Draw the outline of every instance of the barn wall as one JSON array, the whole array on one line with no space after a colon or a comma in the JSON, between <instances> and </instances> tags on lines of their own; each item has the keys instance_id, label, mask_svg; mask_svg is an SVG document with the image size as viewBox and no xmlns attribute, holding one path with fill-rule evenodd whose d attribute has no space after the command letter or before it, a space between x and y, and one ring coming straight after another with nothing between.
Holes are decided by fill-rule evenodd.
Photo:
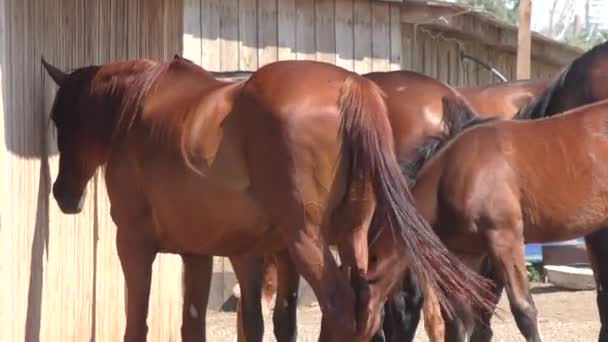
<instances>
[{"instance_id":1,"label":"barn wall","mask_svg":"<svg viewBox=\"0 0 608 342\"><path fill-rule=\"evenodd\" d=\"M400 4L381 1L358 0L184 0L184 56L211 71L254 70L273 61L291 59L325 61L359 72L380 71L400 68L401 42L400 19Z\"/></svg>"},{"instance_id":2,"label":"barn wall","mask_svg":"<svg viewBox=\"0 0 608 342\"><path fill-rule=\"evenodd\" d=\"M182 0L0 0L0 108L1 132L0 158L0 341L121 341L124 325L124 282L115 249L115 228L109 216L109 205L102 178L99 174L90 182L85 210L73 217L62 214L50 194L51 182L56 176L58 161L53 129L49 124L48 115L56 87L40 65L40 56L65 69L139 56L165 60L181 50L182 37ZM161 256L155 262L149 322L151 341L172 341L179 335L181 296L181 262L177 257Z\"/></svg>"},{"instance_id":3,"label":"barn wall","mask_svg":"<svg viewBox=\"0 0 608 342\"><path fill-rule=\"evenodd\" d=\"M505 49L499 49L474 39L470 39L443 31L424 27L404 22L402 26L403 34L403 68L424 73L455 86L469 86L482 85L501 82L486 69L470 60L461 60L460 51L476 58L493 67L510 80L516 80L516 53ZM563 64L532 57L531 78L537 78L544 79L552 77L561 70Z\"/></svg>"}]
</instances>

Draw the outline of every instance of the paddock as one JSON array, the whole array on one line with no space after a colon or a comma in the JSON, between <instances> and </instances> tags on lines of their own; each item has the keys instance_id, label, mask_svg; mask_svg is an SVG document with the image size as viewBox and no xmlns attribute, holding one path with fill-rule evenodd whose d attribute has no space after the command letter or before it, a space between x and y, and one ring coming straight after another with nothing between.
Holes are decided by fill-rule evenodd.
<instances>
[{"instance_id":1,"label":"paddock","mask_svg":"<svg viewBox=\"0 0 608 342\"><path fill-rule=\"evenodd\" d=\"M329 62L360 73L404 69L419 71L458 86L488 84L499 80L463 54L493 66L510 79L514 78L516 30L488 16L453 4L434 1L330 0L0 0L0 135L2 139L0 152L0 341L121 341L124 326L124 282L115 247L115 228L109 215L110 210L102 174L98 173L88 187L88 196L84 211L77 216L67 216L61 213L50 193L52 181L57 172L58 158L54 132L48 116L56 88L40 66L40 56L66 70L86 65L139 57L166 60L179 53L211 71L252 71L270 62L288 59L305 59ZM178 341L181 318L181 259L173 255L162 255L155 260L148 321L150 341ZM532 74L539 79L549 77L582 52L534 34L532 45ZM234 279L228 262L222 258L215 258L210 310L229 307ZM304 289L302 304L309 304L315 299Z\"/></svg>"}]
</instances>

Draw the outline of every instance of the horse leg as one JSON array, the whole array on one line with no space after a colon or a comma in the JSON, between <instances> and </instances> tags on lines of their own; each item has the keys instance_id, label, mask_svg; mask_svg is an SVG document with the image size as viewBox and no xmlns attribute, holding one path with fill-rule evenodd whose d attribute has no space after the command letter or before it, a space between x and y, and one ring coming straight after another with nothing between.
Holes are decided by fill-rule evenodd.
<instances>
[{"instance_id":1,"label":"horse leg","mask_svg":"<svg viewBox=\"0 0 608 342\"><path fill-rule=\"evenodd\" d=\"M148 328L146 321L148 312L150 288L151 284L152 264L157 253L157 249L154 243L134 234L130 234L128 230L118 228L117 237L117 250L127 287L126 300L127 311L126 326L124 337L124 342L137 342L146 341Z\"/></svg>"},{"instance_id":2,"label":"horse leg","mask_svg":"<svg viewBox=\"0 0 608 342\"><path fill-rule=\"evenodd\" d=\"M608 341L608 251L605 246L608 246L608 229L603 229L589 235L585 238L589 260L595 274L597 297L597 303L601 326L598 340L601 342Z\"/></svg>"},{"instance_id":3,"label":"horse leg","mask_svg":"<svg viewBox=\"0 0 608 342\"><path fill-rule=\"evenodd\" d=\"M419 323L421 310L423 305L423 296L416 277L413 272L407 271L404 278L404 283L401 289L390 296L384 306L385 314L383 326L384 334L386 337L386 341L413 341L417 327Z\"/></svg>"},{"instance_id":4,"label":"horse leg","mask_svg":"<svg viewBox=\"0 0 608 342\"><path fill-rule=\"evenodd\" d=\"M469 340L470 336L471 336L475 326L475 322L470 316L466 314L465 308L461 307L454 308L456 309L453 313L452 317L448 317L444 311L443 314L443 319L445 326L445 341L464 341ZM479 271L484 258L483 256L467 254L468 255L459 255L459 258L471 268ZM433 320L438 321L434 324L440 324L438 316L436 313L439 307L438 305L433 303ZM432 298L431 302L436 300L433 293L433 295L428 296ZM441 328L435 327L436 331Z\"/></svg>"},{"instance_id":5,"label":"horse leg","mask_svg":"<svg viewBox=\"0 0 608 342\"><path fill-rule=\"evenodd\" d=\"M283 251L275 256L277 275L277 289L275 306L273 316L274 333L277 342L295 342L297 339L297 308L299 284L300 275L296 270L287 252Z\"/></svg>"},{"instance_id":6,"label":"horse leg","mask_svg":"<svg viewBox=\"0 0 608 342\"><path fill-rule=\"evenodd\" d=\"M183 282L184 286L181 333L183 342L200 342L206 340L206 312L208 303L212 273L212 265L213 256L182 255L184 265Z\"/></svg>"},{"instance_id":7,"label":"horse leg","mask_svg":"<svg viewBox=\"0 0 608 342\"><path fill-rule=\"evenodd\" d=\"M443 317L442 316L442 310L436 297L433 291L429 289L427 289L424 294L423 309L425 331L430 342L440 342L446 340L446 329Z\"/></svg>"},{"instance_id":8,"label":"horse leg","mask_svg":"<svg viewBox=\"0 0 608 342\"><path fill-rule=\"evenodd\" d=\"M487 235L491 256L494 261L496 270L501 277L507 293L510 304L511 311L519 329L526 341L537 342L543 341L538 327L537 312L534 302L530 293L525 264L524 240L520 230L514 232L512 227L517 227L517 225L512 225L503 229L499 228L489 229Z\"/></svg>"},{"instance_id":9,"label":"horse leg","mask_svg":"<svg viewBox=\"0 0 608 342\"><path fill-rule=\"evenodd\" d=\"M471 337L471 342L488 342L492 340L493 334L491 326L491 319L494 312L483 312L480 316L480 322L477 323ZM492 259L486 256L481 268L481 275L490 280L494 283L493 291L496 301L495 306L497 305L504 288L504 285L494 267Z\"/></svg>"},{"instance_id":10,"label":"horse leg","mask_svg":"<svg viewBox=\"0 0 608 342\"><path fill-rule=\"evenodd\" d=\"M230 259L239 284L241 294L240 299L240 315L237 314L237 326L242 327L238 329L238 340L241 341L244 334L244 340L248 342L257 341L262 341L264 333L264 324L261 305L261 296L262 260L252 256L232 256Z\"/></svg>"}]
</instances>

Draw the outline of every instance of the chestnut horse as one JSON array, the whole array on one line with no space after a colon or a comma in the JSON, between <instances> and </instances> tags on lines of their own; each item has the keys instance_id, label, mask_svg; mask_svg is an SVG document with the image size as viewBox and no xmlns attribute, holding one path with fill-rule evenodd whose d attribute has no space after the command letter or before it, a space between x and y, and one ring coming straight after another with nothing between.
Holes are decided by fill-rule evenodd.
<instances>
[{"instance_id":1,"label":"chestnut horse","mask_svg":"<svg viewBox=\"0 0 608 342\"><path fill-rule=\"evenodd\" d=\"M517 80L496 84L471 87L462 87L457 89L468 101L477 114L483 116L495 116L502 119L511 119L516 113L527 105L549 85L550 80Z\"/></svg>"},{"instance_id":2,"label":"chestnut horse","mask_svg":"<svg viewBox=\"0 0 608 342\"><path fill-rule=\"evenodd\" d=\"M483 117L497 112L502 117L512 117L524 105L542 90L541 85L547 82L538 80L509 82L496 85L455 89L440 81L425 75L411 71L370 72L363 76L375 82L387 96L386 100L398 158L402 163L411 159L416 149L429 137L446 132L446 122L455 123L466 119L457 114L448 118L443 110L441 99L445 96L459 96L460 90L473 108L484 110L478 114ZM276 305L273 316L275 335L278 341L295 341L297 333L296 324L296 308L299 276L295 272L288 258L268 258L264 266L272 270L267 273L266 284L276 279L277 283ZM391 340L406 341L413 339L420 316L420 308L422 304L422 296L416 285L416 276L409 271L404 280L406 291L395 293L385 307L384 329L379 331L374 338L375 341ZM443 321L438 312L426 314L425 319L426 330L432 340L443 340ZM258 291L250 282L244 289L251 293ZM267 290L265 297L269 301L274 291ZM238 322L247 325L247 329L253 329L247 320ZM411 168L420 167L410 164ZM498 97L487 97L491 95Z\"/></svg>"},{"instance_id":3,"label":"chestnut horse","mask_svg":"<svg viewBox=\"0 0 608 342\"><path fill-rule=\"evenodd\" d=\"M334 340L367 340L378 326L378 311L385 297L401 282L405 268L410 266L420 281L435 294L449 312L452 299L486 308L491 300L484 281L451 255L416 210L395 158L391 129L381 90L372 82L356 74L330 64L307 61L285 61L268 64L254 73L246 82L222 83L192 63L176 59L166 63L138 60L81 68L67 74L43 61L45 68L59 87L50 117L57 128L57 142L60 155L59 172L53 186L54 199L65 214L77 214L82 208L86 185L98 167L104 167L112 219L117 226L117 248L127 287L127 320L124 341L145 341L152 262L158 252L200 256L262 255L287 249L298 270L311 285L319 301L325 326ZM341 260L351 271L349 275L339 272L328 245L337 241ZM183 336L186 341L202 336ZM368 232L373 242L368 245Z\"/></svg>"},{"instance_id":4,"label":"chestnut horse","mask_svg":"<svg viewBox=\"0 0 608 342\"><path fill-rule=\"evenodd\" d=\"M375 82L387 96L386 100L398 158L400 162L407 164L410 171L404 173L410 181L414 176L411 171L421 166L410 163L415 151L429 137L446 133L446 122L451 122L456 128L458 121L469 120L458 113L444 113L441 99L445 96L458 97L461 93L480 116L489 116L497 114L501 117L513 117L522 106L528 104L541 90L546 81L533 80L508 82L496 85L465 88L454 88L434 78L412 71L370 72L363 76ZM384 328L376 334L373 341L408 341L413 339L420 317L420 309L422 305L422 295L417 285L416 276L409 271L404 279L404 291L395 292L387 302L385 310ZM295 341L296 325L295 321L298 284L298 276L289 265L289 260L275 258L267 260L265 267L277 267L278 276L267 274L277 280L276 303L284 303L276 306L273 316L276 337L278 341ZM440 316L440 312L425 312L425 324L429 337L434 341L443 340L443 320ZM280 266L269 265L273 262L284 263ZM248 291L255 293L255 288Z\"/></svg>"}]
</instances>

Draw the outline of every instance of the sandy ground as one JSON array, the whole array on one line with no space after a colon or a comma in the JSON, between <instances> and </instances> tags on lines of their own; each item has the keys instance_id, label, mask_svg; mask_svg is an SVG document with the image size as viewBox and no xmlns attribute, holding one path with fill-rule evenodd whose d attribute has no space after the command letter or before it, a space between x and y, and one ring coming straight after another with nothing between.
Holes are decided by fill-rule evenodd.
<instances>
[{"instance_id":1,"label":"sandy ground","mask_svg":"<svg viewBox=\"0 0 608 342\"><path fill-rule=\"evenodd\" d=\"M596 341L599 327L594 291L568 291L560 289L548 284L535 284L532 290L534 299L539 311L539 320L541 332L545 341L556 342L560 341L569 342L577 341L586 342ZM235 322L236 317L235 313L213 311L208 313L208 341L236 341ZM507 342L524 341L516 326L510 313L506 295L503 295L499 304L501 318L494 317L492 324L494 331L494 341ZM320 313L317 307L302 307L298 313L298 341L316 341L319 333ZM265 317L265 341L275 341L272 331L272 322L270 317ZM420 324L415 341L428 341Z\"/></svg>"}]
</instances>

